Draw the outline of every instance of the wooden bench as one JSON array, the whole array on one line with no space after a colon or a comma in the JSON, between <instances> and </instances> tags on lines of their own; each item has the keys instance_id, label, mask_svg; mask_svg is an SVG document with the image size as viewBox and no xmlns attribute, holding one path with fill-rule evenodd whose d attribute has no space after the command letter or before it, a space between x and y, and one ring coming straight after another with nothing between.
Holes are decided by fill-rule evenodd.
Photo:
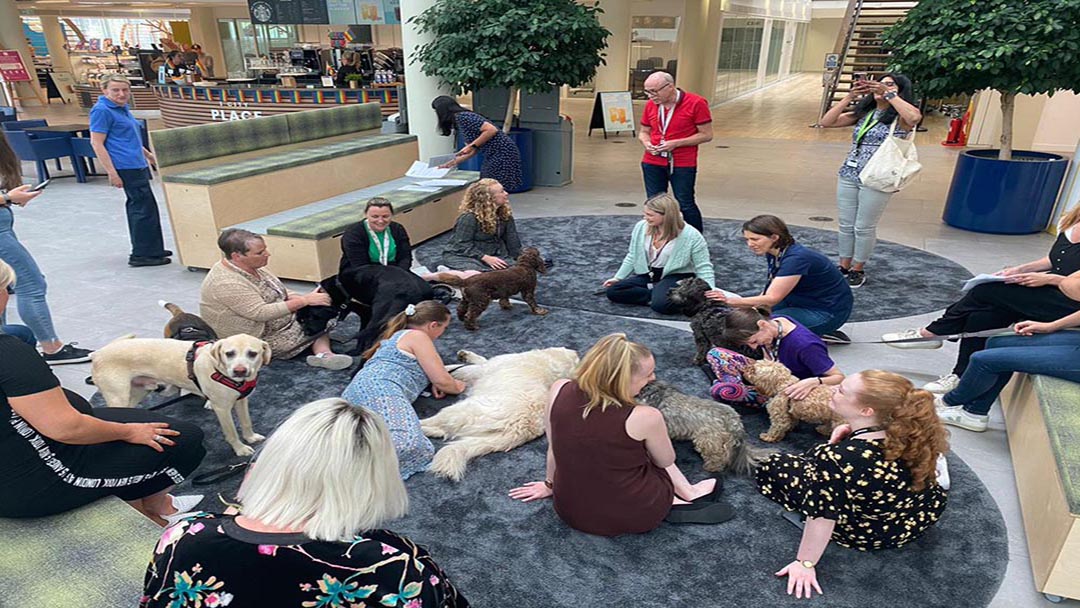
<instances>
[{"instance_id":1,"label":"wooden bench","mask_svg":"<svg viewBox=\"0 0 1080 608\"><path fill-rule=\"evenodd\" d=\"M1037 588L1053 601L1069 598L1080 599L1080 384L1050 377L1016 374L1002 394L1002 402L1032 568Z\"/></svg>"},{"instance_id":2,"label":"wooden bench","mask_svg":"<svg viewBox=\"0 0 1080 608\"><path fill-rule=\"evenodd\" d=\"M163 530L119 498L109 497L69 512L49 517L26 519L0 519L0 606L138 606L146 569Z\"/></svg>"},{"instance_id":3,"label":"wooden bench","mask_svg":"<svg viewBox=\"0 0 1080 608\"><path fill-rule=\"evenodd\" d=\"M277 276L299 280L318 281L337 273L341 256L341 237L346 228L362 219L366 203L371 197L380 196L390 200L394 210L394 219L405 227L414 245L444 232L454 225L465 188L480 177L477 172L455 171L446 178L464 180L467 185L442 187L431 193L402 189L414 181L408 178L400 178L294 209L233 225L263 236L271 253L268 269Z\"/></svg>"},{"instance_id":4,"label":"wooden bench","mask_svg":"<svg viewBox=\"0 0 1080 608\"><path fill-rule=\"evenodd\" d=\"M416 136L401 134L380 134L381 114L379 103L367 103L237 121L154 131L150 137L162 171L165 195L180 261L189 267L209 268L221 257L215 242L221 229L303 206L400 177L418 157Z\"/></svg>"}]
</instances>

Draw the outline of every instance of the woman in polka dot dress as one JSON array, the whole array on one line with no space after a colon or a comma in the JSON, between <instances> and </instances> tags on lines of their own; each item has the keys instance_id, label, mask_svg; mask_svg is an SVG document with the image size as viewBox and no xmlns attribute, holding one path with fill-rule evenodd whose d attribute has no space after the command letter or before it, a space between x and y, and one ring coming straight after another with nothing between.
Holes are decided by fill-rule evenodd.
<instances>
[{"instance_id":1,"label":"woman in polka dot dress","mask_svg":"<svg viewBox=\"0 0 1080 608\"><path fill-rule=\"evenodd\" d=\"M522 171L520 154L517 147L510 137L482 116L464 108L449 96L439 96L431 104L436 113L439 129L444 136L448 136L456 129L465 143L464 147L456 153L455 159L442 167L454 167L470 159L479 151L483 150L483 160L479 177L495 179L509 192L519 191L522 186Z\"/></svg>"},{"instance_id":2,"label":"woman in polka dot dress","mask_svg":"<svg viewBox=\"0 0 1080 608\"><path fill-rule=\"evenodd\" d=\"M757 469L756 478L761 493L789 510L806 518L803 536L794 560L775 574L788 577L788 593L809 598L813 589L822 594L816 575L816 567L830 539L842 546L862 550L899 547L918 537L939 519L947 503L948 477L943 454L948 448L946 431L935 413L933 394L915 387L900 375L871 369L846 378L835 393L830 406L845 423L836 428L827 444L820 445L801 455L776 454Z\"/></svg>"}]
</instances>

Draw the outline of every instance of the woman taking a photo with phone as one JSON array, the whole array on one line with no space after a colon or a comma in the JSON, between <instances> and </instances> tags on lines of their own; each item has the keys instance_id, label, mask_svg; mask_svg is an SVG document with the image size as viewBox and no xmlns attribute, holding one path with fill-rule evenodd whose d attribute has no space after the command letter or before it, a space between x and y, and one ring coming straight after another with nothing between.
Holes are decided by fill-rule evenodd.
<instances>
[{"instance_id":1,"label":"woman taking a photo with phone","mask_svg":"<svg viewBox=\"0 0 1080 608\"><path fill-rule=\"evenodd\" d=\"M876 227L892 194L870 188L862 184L859 176L866 164L890 134L897 137L907 137L911 131L923 118L914 101L912 82L901 74L888 73L875 80L865 77L855 79L848 94L819 120L819 126L830 128L853 126L852 145L839 171L837 192L839 232L839 266L853 289L862 286L866 280L864 268L876 242Z\"/></svg>"}]
</instances>

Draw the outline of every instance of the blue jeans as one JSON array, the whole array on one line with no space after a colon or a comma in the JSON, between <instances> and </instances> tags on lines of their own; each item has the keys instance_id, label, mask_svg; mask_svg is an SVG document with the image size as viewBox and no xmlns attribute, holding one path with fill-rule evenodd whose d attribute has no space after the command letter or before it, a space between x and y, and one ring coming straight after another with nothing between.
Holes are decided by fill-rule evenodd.
<instances>
[{"instance_id":1,"label":"blue jeans","mask_svg":"<svg viewBox=\"0 0 1080 608\"><path fill-rule=\"evenodd\" d=\"M6 334L17 338L32 347L36 346L36 340L32 331L27 327L23 325L18 325L0 324L0 334Z\"/></svg>"},{"instance_id":2,"label":"blue jeans","mask_svg":"<svg viewBox=\"0 0 1080 608\"><path fill-rule=\"evenodd\" d=\"M688 273L676 273L664 277L650 289L648 285L651 280L649 274L633 275L621 280L607 288L606 294L609 300L617 303L637 305L648 305L656 312L662 314L674 314L678 311L668 298L668 294L680 279L695 276Z\"/></svg>"},{"instance_id":3,"label":"blue jeans","mask_svg":"<svg viewBox=\"0 0 1080 608\"><path fill-rule=\"evenodd\" d=\"M994 402L1011 378L1014 372L1045 375L1080 383L1080 331L1060 331L1054 333L1029 336L1003 336L989 339L985 349L973 354L957 388L943 396L943 400L950 406L963 405L965 410L974 415L986 415Z\"/></svg>"},{"instance_id":4,"label":"blue jeans","mask_svg":"<svg viewBox=\"0 0 1080 608\"><path fill-rule=\"evenodd\" d=\"M892 194L867 187L855 181L840 177L838 181L837 192L838 214L838 236L839 258L844 259L851 259L856 263L864 263L868 260L877 240L876 229L879 221Z\"/></svg>"},{"instance_id":5,"label":"blue jeans","mask_svg":"<svg viewBox=\"0 0 1080 608\"><path fill-rule=\"evenodd\" d=\"M780 305L772 310L773 314L783 315L796 321L819 336L836 331L847 321L851 313L851 308L839 311L830 311L822 309L814 309L791 307Z\"/></svg>"},{"instance_id":6,"label":"blue jeans","mask_svg":"<svg viewBox=\"0 0 1080 608\"><path fill-rule=\"evenodd\" d=\"M679 204L685 222L703 233L703 219L695 200L696 167L676 167L671 170L666 166L648 164L643 162L642 167L647 198L668 192L669 182L673 195Z\"/></svg>"},{"instance_id":7,"label":"blue jeans","mask_svg":"<svg viewBox=\"0 0 1080 608\"><path fill-rule=\"evenodd\" d=\"M130 239L132 244L131 257L163 257L165 251L158 207L150 183L150 169L122 169L117 171L123 183L123 188L126 195L126 212Z\"/></svg>"},{"instance_id":8,"label":"blue jeans","mask_svg":"<svg viewBox=\"0 0 1080 608\"><path fill-rule=\"evenodd\" d=\"M0 258L12 267L16 275L16 281L13 287L20 319L28 326L38 341L45 342L58 340L53 324L46 297L47 285L44 277L30 253L19 241L13 229L14 217L10 207L4 206L0 208Z\"/></svg>"}]
</instances>

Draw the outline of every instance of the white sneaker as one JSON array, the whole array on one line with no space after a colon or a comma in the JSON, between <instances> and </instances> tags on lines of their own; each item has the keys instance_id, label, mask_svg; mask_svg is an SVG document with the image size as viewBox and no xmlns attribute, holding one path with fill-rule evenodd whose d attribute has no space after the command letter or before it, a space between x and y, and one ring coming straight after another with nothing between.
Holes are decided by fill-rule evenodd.
<instances>
[{"instance_id":1,"label":"white sneaker","mask_svg":"<svg viewBox=\"0 0 1080 608\"><path fill-rule=\"evenodd\" d=\"M189 516L194 513L193 509L203 500L204 495L186 495L182 496L171 496L173 508L177 511L171 515L163 516L168 526L174 525L184 518Z\"/></svg>"},{"instance_id":2,"label":"white sneaker","mask_svg":"<svg viewBox=\"0 0 1080 608\"><path fill-rule=\"evenodd\" d=\"M923 337L919 329L913 328L900 332L886 333L881 336L881 341L894 348L905 349L936 349L942 347L944 341L938 340L931 340L916 342L898 342L902 340L909 340Z\"/></svg>"},{"instance_id":3,"label":"white sneaker","mask_svg":"<svg viewBox=\"0 0 1080 608\"><path fill-rule=\"evenodd\" d=\"M923 385L923 389L936 394L944 394L956 389L961 379L955 374L951 373L940 377L936 380Z\"/></svg>"},{"instance_id":4,"label":"white sneaker","mask_svg":"<svg viewBox=\"0 0 1080 608\"><path fill-rule=\"evenodd\" d=\"M305 362L310 366L323 368L331 370L341 370L349 368L353 363L353 358L347 355L331 353L323 353L316 355L308 355Z\"/></svg>"},{"instance_id":5,"label":"white sneaker","mask_svg":"<svg viewBox=\"0 0 1080 608\"><path fill-rule=\"evenodd\" d=\"M983 432L987 430L988 426L988 415L984 415L980 416L972 414L963 409L963 406L953 406L938 410L937 411L939 418L944 424L954 426L975 432Z\"/></svg>"},{"instance_id":6,"label":"white sneaker","mask_svg":"<svg viewBox=\"0 0 1080 608\"><path fill-rule=\"evenodd\" d=\"M942 394L934 394L934 400L935 410L938 412L953 407L959 407L957 406L951 406L945 402L944 402Z\"/></svg>"}]
</instances>

